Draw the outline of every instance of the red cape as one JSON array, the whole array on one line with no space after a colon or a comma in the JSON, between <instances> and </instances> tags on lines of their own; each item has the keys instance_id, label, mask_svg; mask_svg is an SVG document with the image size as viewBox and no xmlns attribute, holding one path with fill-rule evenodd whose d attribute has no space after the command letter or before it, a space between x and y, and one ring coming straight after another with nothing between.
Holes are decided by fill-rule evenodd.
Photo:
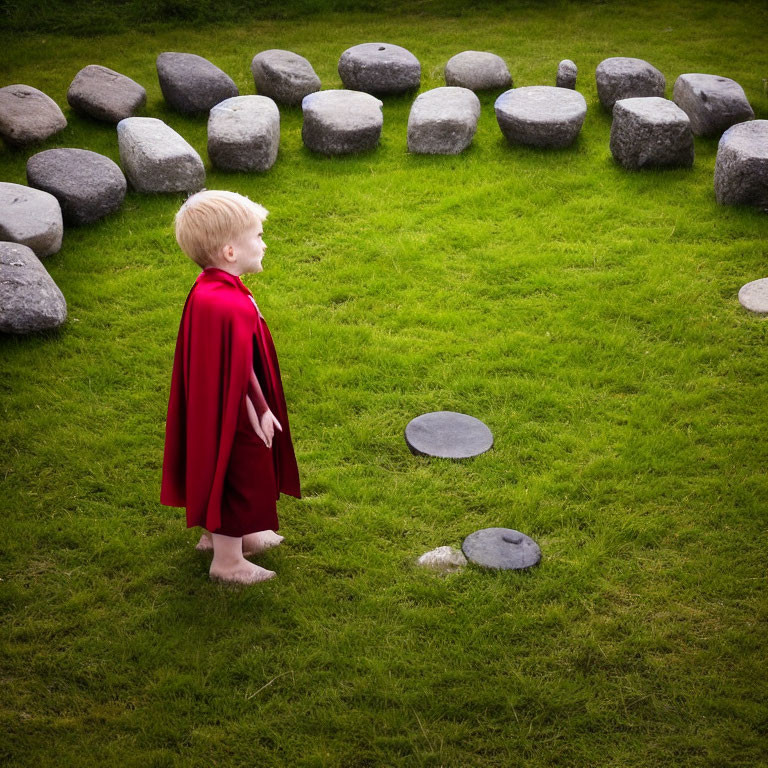
<instances>
[{"instance_id":1,"label":"red cape","mask_svg":"<svg viewBox=\"0 0 768 768\"><path fill-rule=\"evenodd\" d=\"M161 494L161 504L186 508L187 527L200 526L214 531L221 526L221 504L225 478L237 427L239 410L248 390L251 369L255 371L268 405L282 426L282 432L275 431L272 447L277 496L282 492L300 498L299 476L292 443L277 357L269 330L254 302L251 293L238 277L216 268L208 268L199 275L185 302L176 347L167 418Z\"/></svg>"}]
</instances>

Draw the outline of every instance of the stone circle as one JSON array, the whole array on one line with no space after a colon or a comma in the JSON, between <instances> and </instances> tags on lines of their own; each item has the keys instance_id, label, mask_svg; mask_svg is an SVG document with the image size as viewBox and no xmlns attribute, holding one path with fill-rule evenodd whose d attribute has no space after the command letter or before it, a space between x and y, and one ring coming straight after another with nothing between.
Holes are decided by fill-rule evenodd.
<instances>
[{"instance_id":1,"label":"stone circle","mask_svg":"<svg viewBox=\"0 0 768 768\"><path fill-rule=\"evenodd\" d=\"M96 65L88 65L79 71L70 85L67 94L67 100L70 106L78 112L96 119L117 124L120 120L131 116L146 104L146 91L142 86L130 78L104 66Z\"/></svg>"},{"instance_id":2,"label":"stone circle","mask_svg":"<svg viewBox=\"0 0 768 768\"><path fill-rule=\"evenodd\" d=\"M173 192L196 192L205 185L205 169L200 156L183 137L162 121L156 118L132 117L118 122L117 129L120 158L126 176L133 187L140 192L150 193Z\"/></svg>"},{"instance_id":3,"label":"stone circle","mask_svg":"<svg viewBox=\"0 0 768 768\"><path fill-rule=\"evenodd\" d=\"M290 51L278 49L271 49L258 53L252 60L251 69L257 90L260 95L269 97L278 103L290 106L300 106L304 96L320 90L321 82L309 61L300 55Z\"/></svg>"},{"instance_id":4,"label":"stone circle","mask_svg":"<svg viewBox=\"0 0 768 768\"><path fill-rule=\"evenodd\" d=\"M768 120L754 120L735 125L725 131L720 140L718 147L715 166L714 183L717 202L721 204L739 204L754 205L768 212Z\"/></svg>"},{"instance_id":5,"label":"stone circle","mask_svg":"<svg viewBox=\"0 0 768 768\"><path fill-rule=\"evenodd\" d=\"M18 147L43 141L64 129L67 125L67 121L58 105L46 94L30 86L19 84L15 84L0 88L0 136L8 145Z\"/></svg>"},{"instance_id":6,"label":"stone circle","mask_svg":"<svg viewBox=\"0 0 768 768\"><path fill-rule=\"evenodd\" d=\"M596 69L596 81L599 100L606 109L611 110L615 102L622 99L653 96L660 97L664 96L666 81L663 74L649 63L641 59L629 57L614 57L603 60Z\"/></svg>"},{"instance_id":7,"label":"stone circle","mask_svg":"<svg viewBox=\"0 0 768 768\"><path fill-rule=\"evenodd\" d=\"M413 153L428 154L458 154L470 145L476 131L481 108L480 101L473 91L459 87L440 87L420 94L415 100L409 115L407 131L408 150Z\"/></svg>"},{"instance_id":8,"label":"stone circle","mask_svg":"<svg viewBox=\"0 0 768 768\"><path fill-rule=\"evenodd\" d=\"M60 290L30 247L18 243L0 242L0 271L2 275L0 282L0 332L6 333L25 334L55 328L64 323L67 317L66 301Z\"/></svg>"},{"instance_id":9,"label":"stone circle","mask_svg":"<svg viewBox=\"0 0 768 768\"><path fill-rule=\"evenodd\" d=\"M24 245L32 249L38 258L42 258L58 252L61 248L63 233L63 222L60 204L54 196L47 192L29 187L8 182L0 182L0 241L7 241Z\"/></svg>"},{"instance_id":10,"label":"stone circle","mask_svg":"<svg viewBox=\"0 0 768 768\"><path fill-rule=\"evenodd\" d=\"M361 152L374 148L378 143L383 123L382 102L368 93L346 90L326 90L310 94L302 100L303 117L302 136L304 143L310 150L327 155L335 155Z\"/></svg>"},{"instance_id":11,"label":"stone circle","mask_svg":"<svg viewBox=\"0 0 768 768\"><path fill-rule=\"evenodd\" d=\"M506 570L516 570L529 568L539 563L542 555L540 548L533 539L514 529L495 527L478 530L466 537L462 545L462 549L467 558L478 565L485 567Z\"/></svg>"},{"instance_id":12,"label":"stone circle","mask_svg":"<svg viewBox=\"0 0 768 768\"><path fill-rule=\"evenodd\" d=\"M224 72L206 59L195 54L175 52L165 52L158 55L156 65L161 90L166 101L176 110L185 114L196 114L209 111L213 106L226 99L239 95L239 91L233 80Z\"/></svg>"},{"instance_id":13,"label":"stone circle","mask_svg":"<svg viewBox=\"0 0 768 768\"><path fill-rule=\"evenodd\" d=\"M679 107L685 111L690 120L693 133L698 136L719 136L732 125L753 119L754 113L741 86L734 80L720 76L696 73L687 73L679 76L674 85L673 98Z\"/></svg>"},{"instance_id":14,"label":"stone circle","mask_svg":"<svg viewBox=\"0 0 768 768\"><path fill-rule=\"evenodd\" d=\"M91 151L72 148L60 148L43 151L30 157L27 163L27 179L30 186L46 191L55 196L59 202L64 222L72 224L87 224L102 218L120 207L125 197L127 185L126 179L118 165L105 156Z\"/></svg>"},{"instance_id":15,"label":"stone circle","mask_svg":"<svg viewBox=\"0 0 768 768\"><path fill-rule=\"evenodd\" d=\"M572 60L566 59L559 62L556 79L556 86L575 90L578 71L576 64Z\"/></svg>"},{"instance_id":16,"label":"stone circle","mask_svg":"<svg viewBox=\"0 0 768 768\"><path fill-rule=\"evenodd\" d=\"M421 67L417 58L407 49L388 43L363 43L352 47L343 52L338 62L338 71L345 89L360 91L375 95L390 95L404 93L418 88L421 80Z\"/></svg>"},{"instance_id":17,"label":"stone circle","mask_svg":"<svg viewBox=\"0 0 768 768\"><path fill-rule=\"evenodd\" d=\"M694 161L694 141L688 117L673 101L657 97L640 97L619 100L614 104L610 136L610 148L614 159L627 169L636 170L647 167L690 167Z\"/></svg>"},{"instance_id":18,"label":"stone circle","mask_svg":"<svg viewBox=\"0 0 768 768\"><path fill-rule=\"evenodd\" d=\"M503 134L510 143L519 143L536 147L555 148L570 146L577 137L583 124L587 109L586 101L582 95L574 90L549 86L529 86L507 91L496 100L494 107L498 123Z\"/></svg>"},{"instance_id":19,"label":"stone circle","mask_svg":"<svg viewBox=\"0 0 768 768\"><path fill-rule=\"evenodd\" d=\"M412 454L439 458L462 459L473 457L487 452L493 445L493 436L488 427L481 420L465 414L449 411L439 411L422 414L409 422L405 430L405 440Z\"/></svg>"},{"instance_id":20,"label":"stone circle","mask_svg":"<svg viewBox=\"0 0 768 768\"><path fill-rule=\"evenodd\" d=\"M442 546L423 554L417 559L417 564L423 567L431 569L443 574L457 572L467 564L467 560L463 552L452 547L448 546Z\"/></svg>"},{"instance_id":21,"label":"stone circle","mask_svg":"<svg viewBox=\"0 0 768 768\"><path fill-rule=\"evenodd\" d=\"M747 283L739 290L738 299L741 305L749 311L759 314L768 314L768 278L763 278Z\"/></svg>"},{"instance_id":22,"label":"stone circle","mask_svg":"<svg viewBox=\"0 0 768 768\"><path fill-rule=\"evenodd\" d=\"M467 50L453 56L445 66L445 77L446 85L466 88L475 91L497 89L506 89L512 87L512 79L505 61L498 55L488 52Z\"/></svg>"}]
</instances>

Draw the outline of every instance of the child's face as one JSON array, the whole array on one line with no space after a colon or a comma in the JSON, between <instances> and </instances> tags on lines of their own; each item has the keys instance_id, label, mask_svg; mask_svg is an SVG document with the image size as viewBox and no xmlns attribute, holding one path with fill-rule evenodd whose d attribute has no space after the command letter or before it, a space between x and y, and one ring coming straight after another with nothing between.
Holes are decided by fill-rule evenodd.
<instances>
[{"instance_id":1,"label":"child's face","mask_svg":"<svg viewBox=\"0 0 768 768\"><path fill-rule=\"evenodd\" d=\"M263 239L263 227L260 221L257 225L245 231L229 245L225 249L225 258L229 265L237 270L238 274L258 273L262 271L262 261L267 247Z\"/></svg>"}]
</instances>

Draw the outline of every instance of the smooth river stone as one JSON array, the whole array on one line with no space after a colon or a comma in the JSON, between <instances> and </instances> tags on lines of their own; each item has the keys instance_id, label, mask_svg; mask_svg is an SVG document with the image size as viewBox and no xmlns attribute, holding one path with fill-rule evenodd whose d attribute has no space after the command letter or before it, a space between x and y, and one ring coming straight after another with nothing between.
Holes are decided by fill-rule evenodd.
<instances>
[{"instance_id":1,"label":"smooth river stone","mask_svg":"<svg viewBox=\"0 0 768 768\"><path fill-rule=\"evenodd\" d=\"M146 91L142 86L130 78L111 69L100 65L89 65L79 71L70 85L67 94L67 100L71 107L78 112L99 120L114 123L131 116L146 103Z\"/></svg>"},{"instance_id":2,"label":"smooth river stone","mask_svg":"<svg viewBox=\"0 0 768 768\"><path fill-rule=\"evenodd\" d=\"M176 52L165 52L158 55L156 62L158 77L164 98L176 110L185 114L196 114L209 111L212 107L224 100L239 95L239 91L233 80L224 72L206 59L195 54Z\"/></svg>"},{"instance_id":3,"label":"smooth river stone","mask_svg":"<svg viewBox=\"0 0 768 768\"><path fill-rule=\"evenodd\" d=\"M417 89L421 79L421 67L417 58L408 50L399 46L387 43L364 43L350 48L342 53L338 66L338 72L346 89L360 91L376 95L385 95L398 94Z\"/></svg>"},{"instance_id":4,"label":"smooth river stone","mask_svg":"<svg viewBox=\"0 0 768 768\"><path fill-rule=\"evenodd\" d=\"M718 204L739 204L752 205L768 212L768 120L761 119L737 124L726 130L719 142L715 165L714 184L716 197Z\"/></svg>"},{"instance_id":5,"label":"smooth river stone","mask_svg":"<svg viewBox=\"0 0 768 768\"><path fill-rule=\"evenodd\" d=\"M458 154L470 145L475 134L481 109L480 101L473 91L466 88L452 87L440 87L421 94L414 101L409 115L407 131L408 152L424 154Z\"/></svg>"},{"instance_id":6,"label":"smooth river stone","mask_svg":"<svg viewBox=\"0 0 768 768\"><path fill-rule=\"evenodd\" d=\"M293 52L279 49L271 49L258 53L252 60L251 69L258 94L272 98L276 103L292 106L300 106L303 98L307 95L320 90L321 82L309 61L305 58Z\"/></svg>"},{"instance_id":7,"label":"smooth river stone","mask_svg":"<svg viewBox=\"0 0 768 768\"><path fill-rule=\"evenodd\" d=\"M461 459L473 457L487 452L493 445L493 437L489 428L481 421L469 415L448 411L440 411L426 413L411 420L405 428L405 441L413 454L440 458Z\"/></svg>"},{"instance_id":8,"label":"smooth river stone","mask_svg":"<svg viewBox=\"0 0 768 768\"><path fill-rule=\"evenodd\" d=\"M46 94L28 85L15 84L0 88L0 137L11 146L19 147L45 140L67 127L67 121L58 105Z\"/></svg>"},{"instance_id":9,"label":"smooth river stone","mask_svg":"<svg viewBox=\"0 0 768 768\"><path fill-rule=\"evenodd\" d=\"M638 97L663 97L666 84L664 76L660 71L644 60L630 57L612 57L602 61L595 70L596 82L599 100L606 109L611 110L617 100Z\"/></svg>"},{"instance_id":10,"label":"smooth river stone","mask_svg":"<svg viewBox=\"0 0 768 768\"><path fill-rule=\"evenodd\" d=\"M489 568L508 570L513 569L525 569L536 565L540 562L542 554L540 549L536 542L526 535L513 529L503 528L485 528L477 531L469 535L462 544L462 550L468 559L478 565Z\"/></svg>"},{"instance_id":11,"label":"smooth river stone","mask_svg":"<svg viewBox=\"0 0 768 768\"><path fill-rule=\"evenodd\" d=\"M752 312L759 314L768 314L768 278L763 278L745 284L740 290L738 294L739 301L743 307Z\"/></svg>"},{"instance_id":12,"label":"smooth river stone","mask_svg":"<svg viewBox=\"0 0 768 768\"><path fill-rule=\"evenodd\" d=\"M715 137L720 135L731 126L754 118L754 113L741 86L733 80L719 76L696 73L687 73L679 76L674 84L673 97L675 102L689 117L694 135Z\"/></svg>"},{"instance_id":13,"label":"smooth river stone","mask_svg":"<svg viewBox=\"0 0 768 768\"><path fill-rule=\"evenodd\" d=\"M57 253L61 248L63 233L63 219L60 205L56 197L47 192L29 187L8 182L0 182L0 240L13 242L28 246L40 258Z\"/></svg>"},{"instance_id":14,"label":"smooth river stone","mask_svg":"<svg viewBox=\"0 0 768 768\"><path fill-rule=\"evenodd\" d=\"M383 123L382 102L369 94L357 91L341 90L326 90L310 94L302 100L303 117L302 136L304 144L311 150L327 155L335 155L361 152L374 148L378 143Z\"/></svg>"},{"instance_id":15,"label":"smooth river stone","mask_svg":"<svg viewBox=\"0 0 768 768\"><path fill-rule=\"evenodd\" d=\"M511 88L512 79L505 61L498 55L488 52L469 50L455 55L447 63L445 67L445 77L446 85L466 88L474 91Z\"/></svg>"}]
</instances>

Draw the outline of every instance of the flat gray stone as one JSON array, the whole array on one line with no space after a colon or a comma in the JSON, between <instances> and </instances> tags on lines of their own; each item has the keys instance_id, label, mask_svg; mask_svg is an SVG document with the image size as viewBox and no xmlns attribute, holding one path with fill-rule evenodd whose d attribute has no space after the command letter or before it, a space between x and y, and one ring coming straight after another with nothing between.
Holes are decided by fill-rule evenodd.
<instances>
[{"instance_id":1,"label":"flat gray stone","mask_svg":"<svg viewBox=\"0 0 768 768\"><path fill-rule=\"evenodd\" d=\"M409 115L407 131L408 150L413 153L430 154L458 154L470 145L476 131L481 108L480 101L473 91L466 88L454 87L440 87L420 94L414 102Z\"/></svg>"},{"instance_id":2,"label":"flat gray stone","mask_svg":"<svg viewBox=\"0 0 768 768\"><path fill-rule=\"evenodd\" d=\"M0 242L0 332L7 333L23 334L55 328L64 323L67 317L66 301L58 287L30 248L21 244L8 242Z\"/></svg>"},{"instance_id":3,"label":"flat gray stone","mask_svg":"<svg viewBox=\"0 0 768 768\"><path fill-rule=\"evenodd\" d=\"M512 78L504 59L497 55L489 52L467 50L453 56L447 63L445 67L445 77L446 85L466 88L475 91L510 88L512 84Z\"/></svg>"},{"instance_id":4,"label":"flat gray stone","mask_svg":"<svg viewBox=\"0 0 768 768\"><path fill-rule=\"evenodd\" d=\"M694 161L694 141L688 116L672 101L657 97L638 97L617 101L614 106L610 138L610 148L615 160L627 169L636 170L647 167L690 167Z\"/></svg>"},{"instance_id":5,"label":"flat gray stone","mask_svg":"<svg viewBox=\"0 0 768 768\"><path fill-rule=\"evenodd\" d=\"M43 151L30 157L27 163L27 178L30 186L46 191L55 196L59 202L64 221L71 224L86 224L97 220L115 211L121 206L126 194L127 182L119 166L107 157L91 151L73 148L61 148Z\"/></svg>"},{"instance_id":6,"label":"flat gray stone","mask_svg":"<svg viewBox=\"0 0 768 768\"><path fill-rule=\"evenodd\" d=\"M338 65L338 72L346 89L360 91L376 95L387 95L398 94L417 89L421 79L421 67L419 61L411 52L399 46L387 43L365 43L348 48L341 56Z\"/></svg>"},{"instance_id":7,"label":"flat gray stone","mask_svg":"<svg viewBox=\"0 0 768 768\"><path fill-rule=\"evenodd\" d=\"M21 185L0 181L0 241L7 241L28 246L40 258L57 253L61 248L63 233L63 221L60 205L57 199L47 192Z\"/></svg>"},{"instance_id":8,"label":"flat gray stone","mask_svg":"<svg viewBox=\"0 0 768 768\"><path fill-rule=\"evenodd\" d=\"M30 86L19 84L15 84L0 88L0 137L11 146L19 147L45 140L67 127L67 121L58 105L44 93Z\"/></svg>"},{"instance_id":9,"label":"flat gray stone","mask_svg":"<svg viewBox=\"0 0 768 768\"><path fill-rule=\"evenodd\" d=\"M503 134L509 142L547 148L556 148L569 146L577 137L583 124L587 109L586 101L582 95L574 90L549 86L530 86L507 91L497 98L494 106L498 123Z\"/></svg>"},{"instance_id":10,"label":"flat gray stone","mask_svg":"<svg viewBox=\"0 0 768 768\"><path fill-rule=\"evenodd\" d=\"M185 114L196 114L209 111L213 106L228 98L239 96L239 91L233 80L227 74L203 57L191 53L165 52L158 55L156 64L161 90L166 101L176 110Z\"/></svg>"},{"instance_id":11,"label":"flat gray stone","mask_svg":"<svg viewBox=\"0 0 768 768\"><path fill-rule=\"evenodd\" d=\"M303 117L302 136L305 145L313 151L327 155L335 155L361 152L374 148L378 143L383 123L382 102L369 94L357 91L341 90L326 90L310 94L302 100Z\"/></svg>"},{"instance_id":12,"label":"flat gray stone","mask_svg":"<svg viewBox=\"0 0 768 768\"><path fill-rule=\"evenodd\" d=\"M666 84L665 78L660 71L644 60L630 57L614 57L603 60L596 69L596 81L599 100L606 109L611 110L616 101L627 98L656 96L663 98Z\"/></svg>"},{"instance_id":13,"label":"flat gray stone","mask_svg":"<svg viewBox=\"0 0 768 768\"><path fill-rule=\"evenodd\" d=\"M678 76L673 91L673 99L688 115L694 135L701 136L719 136L731 126L754 118L754 113L741 86L734 80L720 76L696 73L689 73Z\"/></svg>"},{"instance_id":14,"label":"flat gray stone","mask_svg":"<svg viewBox=\"0 0 768 768\"><path fill-rule=\"evenodd\" d=\"M738 296L739 301L743 307L752 312L759 314L768 314L768 278L763 278L745 284L740 290Z\"/></svg>"},{"instance_id":15,"label":"flat gray stone","mask_svg":"<svg viewBox=\"0 0 768 768\"><path fill-rule=\"evenodd\" d=\"M735 125L725 131L719 142L715 166L714 183L717 202L721 204L742 204L755 206L768 212L768 120L754 120Z\"/></svg>"},{"instance_id":16,"label":"flat gray stone","mask_svg":"<svg viewBox=\"0 0 768 768\"><path fill-rule=\"evenodd\" d=\"M142 117L130 117L119 122L117 127L119 150L122 165L129 182L137 191L148 193L175 192L196 192L203 188L205 181L205 170L201 158L191 145L169 126L159 119Z\"/></svg>"},{"instance_id":17,"label":"flat gray stone","mask_svg":"<svg viewBox=\"0 0 768 768\"><path fill-rule=\"evenodd\" d=\"M526 535L513 529L503 528L485 528L477 531L469 535L462 544L462 549L467 558L478 565L489 568L508 570L513 569L525 569L536 565L540 562L542 554L540 549L536 542Z\"/></svg>"},{"instance_id":18,"label":"flat gray stone","mask_svg":"<svg viewBox=\"0 0 768 768\"><path fill-rule=\"evenodd\" d=\"M306 95L320 90L321 82L309 61L300 55L290 51L278 49L269 49L258 54L252 60L251 69L258 94L272 98L276 103L291 106L299 106Z\"/></svg>"},{"instance_id":19,"label":"flat gray stone","mask_svg":"<svg viewBox=\"0 0 768 768\"><path fill-rule=\"evenodd\" d=\"M70 85L67 94L67 100L71 107L78 112L96 119L116 124L120 120L131 116L146 104L146 91L141 85L128 77L104 66L96 65L89 65L79 71Z\"/></svg>"},{"instance_id":20,"label":"flat gray stone","mask_svg":"<svg viewBox=\"0 0 768 768\"><path fill-rule=\"evenodd\" d=\"M578 68L572 60L567 59L561 61L558 66L555 86L575 90L578 72Z\"/></svg>"},{"instance_id":21,"label":"flat gray stone","mask_svg":"<svg viewBox=\"0 0 768 768\"><path fill-rule=\"evenodd\" d=\"M450 411L439 411L426 413L411 420L405 428L405 441L413 454L440 458L461 459L473 457L486 452L493 446L493 436L488 427L481 421L469 415Z\"/></svg>"},{"instance_id":22,"label":"flat gray stone","mask_svg":"<svg viewBox=\"0 0 768 768\"><path fill-rule=\"evenodd\" d=\"M265 171L272 167L277 158L280 138L280 115L278 107L270 97L258 95L245 95L225 100L211 109L208 122L208 153L213 165L220 169L232 171Z\"/></svg>"}]
</instances>

